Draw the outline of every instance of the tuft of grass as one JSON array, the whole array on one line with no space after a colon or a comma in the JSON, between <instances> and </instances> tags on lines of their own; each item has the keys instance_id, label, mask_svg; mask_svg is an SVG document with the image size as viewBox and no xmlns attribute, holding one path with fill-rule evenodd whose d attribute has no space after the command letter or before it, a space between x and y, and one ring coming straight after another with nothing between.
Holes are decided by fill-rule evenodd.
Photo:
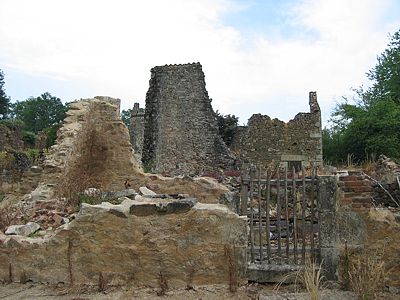
<instances>
[{"instance_id":1,"label":"tuft of grass","mask_svg":"<svg viewBox=\"0 0 400 300\"><path fill-rule=\"evenodd\" d=\"M323 282L325 278L322 274L322 261L319 265L316 261L307 260L303 268L295 272L290 273L284 277L275 287L274 289L277 293L283 283L293 280L297 291L298 285L306 289L308 293L311 300L321 300L321 291L323 288Z\"/></svg>"},{"instance_id":2,"label":"tuft of grass","mask_svg":"<svg viewBox=\"0 0 400 300\"><path fill-rule=\"evenodd\" d=\"M300 274L300 279L301 281L305 286L309 294L311 300L317 300L321 299L321 296L320 291L322 287L322 283L324 279L324 277L322 274L322 261L319 265L314 261L308 261L310 262L306 262L306 264L304 268Z\"/></svg>"},{"instance_id":3,"label":"tuft of grass","mask_svg":"<svg viewBox=\"0 0 400 300\"><path fill-rule=\"evenodd\" d=\"M386 272L383 261L378 257L380 257L377 252L374 256L365 252L354 256L350 258L348 272L348 276L351 290L358 294L359 298L364 300L371 299L375 299L375 296L380 287L383 285Z\"/></svg>"}]
</instances>

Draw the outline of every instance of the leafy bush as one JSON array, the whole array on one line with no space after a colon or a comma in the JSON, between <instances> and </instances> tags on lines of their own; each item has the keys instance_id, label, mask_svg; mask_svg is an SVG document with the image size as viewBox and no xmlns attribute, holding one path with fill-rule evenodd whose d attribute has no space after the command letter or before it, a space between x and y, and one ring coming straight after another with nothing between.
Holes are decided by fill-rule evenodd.
<instances>
[{"instance_id":1,"label":"leafy bush","mask_svg":"<svg viewBox=\"0 0 400 300\"><path fill-rule=\"evenodd\" d=\"M12 119L2 119L4 120L0 120L0 125L4 125L11 129L9 130L14 130L19 129L24 127L24 122L20 120Z\"/></svg>"},{"instance_id":2,"label":"leafy bush","mask_svg":"<svg viewBox=\"0 0 400 300\"><path fill-rule=\"evenodd\" d=\"M36 137L35 133L28 131L24 131L23 134L22 139L24 143L25 146L28 147L32 148L35 147Z\"/></svg>"},{"instance_id":3,"label":"leafy bush","mask_svg":"<svg viewBox=\"0 0 400 300\"><path fill-rule=\"evenodd\" d=\"M33 164L38 158L39 156L39 151L38 149L30 148L31 149L27 149L25 152Z\"/></svg>"}]
</instances>

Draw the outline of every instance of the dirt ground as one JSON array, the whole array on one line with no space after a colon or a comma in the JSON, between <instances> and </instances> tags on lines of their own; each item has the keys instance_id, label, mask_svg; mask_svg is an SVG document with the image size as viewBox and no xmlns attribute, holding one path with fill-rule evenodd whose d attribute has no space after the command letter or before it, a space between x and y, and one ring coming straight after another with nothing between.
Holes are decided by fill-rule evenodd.
<instances>
[{"instance_id":1,"label":"dirt ground","mask_svg":"<svg viewBox=\"0 0 400 300\"><path fill-rule=\"evenodd\" d=\"M299 291L295 285L281 285L277 291L275 284L264 284L250 283L240 287L235 293L230 292L227 286L223 285L209 285L195 288L190 290L184 289L170 289L163 295L160 294L160 290L152 288L117 287L107 286L103 292L99 292L97 286L90 286L70 287L62 284L58 285L35 284L31 283L22 284L18 283L4 284L0 284L0 299L21 300L47 300L51 299L72 300L101 300L158 299L211 300L229 299L246 300L307 300L311 297L305 290ZM352 292L340 290L338 283L332 282L324 285L327 288L323 288L320 293L322 300L354 300L358 299L356 294ZM381 292L373 299L382 300L400 300L400 290L392 291Z\"/></svg>"},{"instance_id":2,"label":"dirt ground","mask_svg":"<svg viewBox=\"0 0 400 300\"><path fill-rule=\"evenodd\" d=\"M270 299L274 300L285 299L309 299L309 295L303 292L299 293L294 292L294 286L282 287L278 292L274 290L274 285L268 285L250 284L240 287L236 293L229 292L226 286L215 285L196 288L191 290L181 289L168 290L165 295L158 295L161 291L151 288L143 288L139 289L135 288L109 287L103 292L98 292L96 287L87 287L73 288L62 286L57 286L34 284L30 283L24 284L13 283L0 285L0 299L10 299L14 300L19 299L39 299L85 300L138 299L183 299L187 300L202 299L209 299L213 300L226 299ZM336 300L351 299L357 299L356 295L350 292L337 290L322 290L322 299L331 299ZM388 297L380 298L381 299L400 299L398 298L392 298Z\"/></svg>"}]
</instances>

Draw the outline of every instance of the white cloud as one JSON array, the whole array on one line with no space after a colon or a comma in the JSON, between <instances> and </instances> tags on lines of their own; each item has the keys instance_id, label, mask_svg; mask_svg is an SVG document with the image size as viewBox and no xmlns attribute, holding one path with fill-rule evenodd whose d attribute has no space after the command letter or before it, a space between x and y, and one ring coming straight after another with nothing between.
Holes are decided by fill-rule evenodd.
<instances>
[{"instance_id":1,"label":"white cloud","mask_svg":"<svg viewBox=\"0 0 400 300\"><path fill-rule=\"evenodd\" d=\"M302 1L288 9L292 26L309 31L313 36L303 35L288 38L271 38L265 33L259 33L250 39L235 28L223 23L222 15L242 8L227 0L175 0L127 1L121 0L105 1L1 0L0 5L0 63L23 72L86 83L92 95L76 95L77 98L103 94L123 98L125 108L132 106L134 100L144 103L151 67L156 65L201 61L205 72L207 87L215 109L241 116L243 122L253 113L261 112L288 120L299 110L307 110L307 95L310 90L317 90L321 105L327 115L333 100L349 92L350 87L356 87L365 81L365 72L374 65L376 56L383 50L387 42L387 32L397 30L399 25L384 23L384 15L391 7L392 1L374 0L322 0Z\"/></svg>"}]
</instances>

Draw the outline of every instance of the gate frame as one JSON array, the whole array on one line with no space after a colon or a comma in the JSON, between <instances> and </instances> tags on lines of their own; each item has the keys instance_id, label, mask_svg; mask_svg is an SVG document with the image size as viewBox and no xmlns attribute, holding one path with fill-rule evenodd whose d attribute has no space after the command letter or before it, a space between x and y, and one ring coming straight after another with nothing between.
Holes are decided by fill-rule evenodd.
<instances>
[{"instance_id":1,"label":"gate frame","mask_svg":"<svg viewBox=\"0 0 400 300\"><path fill-rule=\"evenodd\" d=\"M272 179L272 169L268 170L266 179L261 179L261 168L251 167L250 175L244 173L241 178L240 205L240 215L247 211L250 224L249 237L250 252L249 266L250 274L252 268L258 271L267 271L272 275L282 275L282 270L291 271L304 267L305 263L306 244L305 237L305 226L306 222L302 221L302 243L300 265L297 260L297 223L296 209L293 209L293 228L294 242L292 246L293 254L293 260L290 259L289 227L288 204L289 206L288 184L291 183L292 193L296 195L298 183L301 190L301 220L305 220L306 192L306 184L311 185L311 233L310 244L312 260L322 262L326 279L335 279L338 262L339 252L336 245L333 232L336 207L337 185L337 180L335 176L317 175L317 171L313 171L310 179L304 176L300 179L293 179L295 172L292 168L292 179L288 179L287 162L276 166L277 179ZM280 189L284 188L284 207L286 231L286 262L282 264L281 247L281 218L277 218L278 236L278 258L277 263L272 262L271 255L271 246L269 234L266 234L267 244L266 253L268 261L264 261L261 227L261 221L258 222L259 238L259 256L260 262L255 261L255 239L253 201L258 205L258 212L262 211L261 207L262 197L260 188L254 188L266 183L266 195L263 200L268 208L271 194L271 186L275 185L277 189L277 195L281 193ZM270 233L270 221L269 208L263 214L266 219L265 231ZM314 243L314 222L317 218L317 225L318 231L318 248ZM277 196L277 216L282 216L280 201L282 196ZM271 276L267 276L268 280L254 280L260 282L274 282L277 280L271 280ZM292 196L291 203L294 208L297 202L296 196ZM282 164L284 167L284 179L279 177ZM305 174L304 164L302 164L302 174ZM248 199L246 202L241 199ZM277 274L275 270L280 270Z\"/></svg>"}]
</instances>

